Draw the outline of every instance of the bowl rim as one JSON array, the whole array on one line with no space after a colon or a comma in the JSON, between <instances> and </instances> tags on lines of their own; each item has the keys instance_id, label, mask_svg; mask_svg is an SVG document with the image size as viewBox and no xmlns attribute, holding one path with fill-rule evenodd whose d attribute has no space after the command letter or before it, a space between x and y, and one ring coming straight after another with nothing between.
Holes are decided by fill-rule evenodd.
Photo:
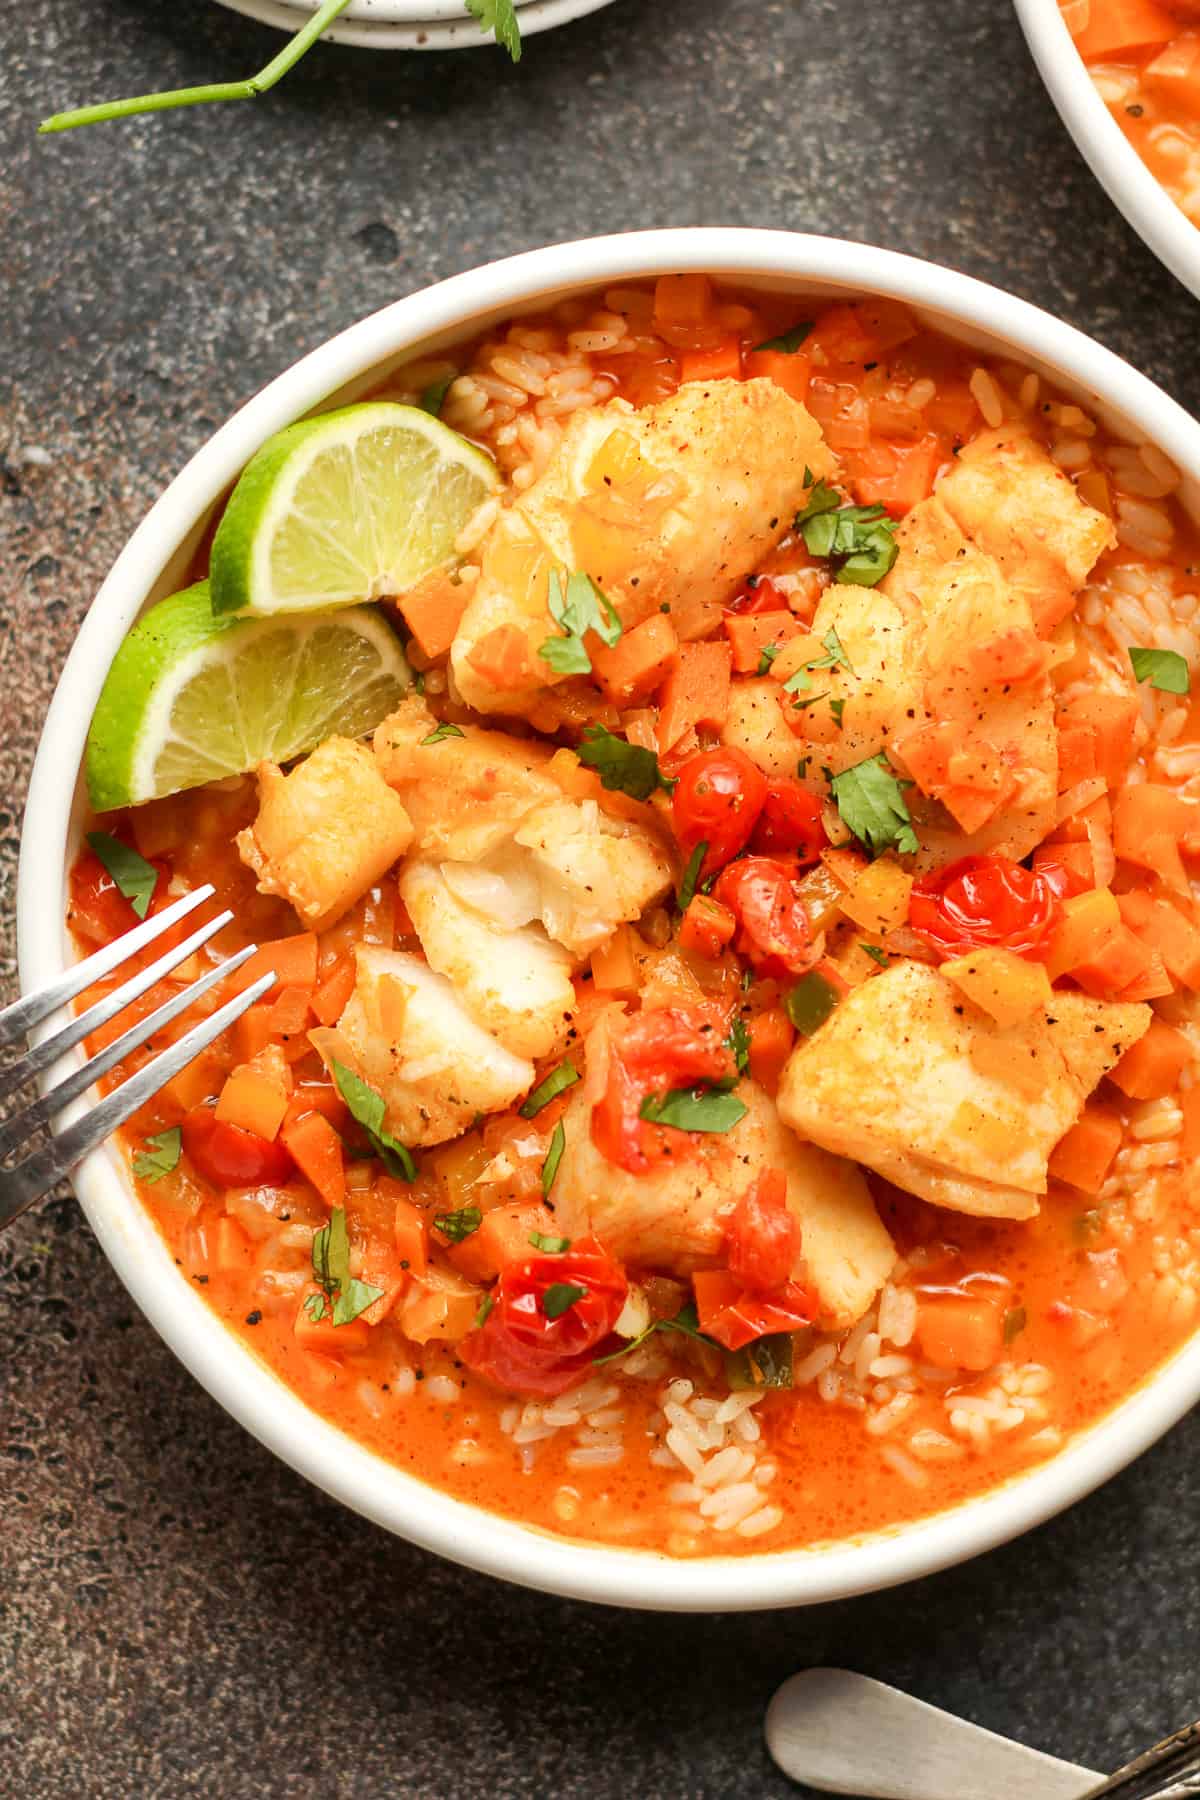
<instances>
[{"instance_id":1,"label":"bowl rim","mask_svg":"<svg viewBox=\"0 0 1200 1800\"><path fill-rule=\"evenodd\" d=\"M360 48L421 52L460 49L496 48L493 32L482 28L459 0L411 0L413 11L400 14L363 13L353 6L325 30L322 41ZM614 0L523 0L517 14L523 40L574 21L612 4ZM217 0L227 9L290 35L299 29L314 8L308 0L300 10L292 0Z\"/></svg>"},{"instance_id":2,"label":"bowl rim","mask_svg":"<svg viewBox=\"0 0 1200 1800\"><path fill-rule=\"evenodd\" d=\"M1014 0L1016 12L1042 79L1075 144L1129 225L1185 287L1200 298L1200 232L1170 197L1122 132L1098 93L1066 25L1057 0Z\"/></svg>"},{"instance_id":3,"label":"bowl rim","mask_svg":"<svg viewBox=\"0 0 1200 1800\"><path fill-rule=\"evenodd\" d=\"M87 725L116 646L149 595L169 581L180 552L262 440L392 360L431 341L448 342L547 297L675 272L698 271L752 285L895 297L949 329L991 339L1121 418L1128 433L1154 440L1190 478L1200 478L1200 425L1144 376L1077 330L1014 296L950 269L868 245L770 230L698 227L623 234L550 246L465 272L388 305L309 352L244 404L176 475L134 531L86 613L52 698L32 772L22 831L17 901L20 980L25 993L55 978L70 959L65 921L66 858L79 810L77 783ZM927 1518L828 1546L691 1560L559 1538L455 1499L382 1459L310 1410L220 1320L172 1262L115 1149L106 1145L77 1168L72 1182L103 1250L145 1316L212 1396L267 1447L333 1497L411 1542L484 1573L566 1597L658 1610L747 1611L828 1601L891 1586L956 1564L1041 1523L1115 1474L1179 1419L1200 1397L1200 1333L1113 1410L1050 1459L996 1489Z\"/></svg>"}]
</instances>

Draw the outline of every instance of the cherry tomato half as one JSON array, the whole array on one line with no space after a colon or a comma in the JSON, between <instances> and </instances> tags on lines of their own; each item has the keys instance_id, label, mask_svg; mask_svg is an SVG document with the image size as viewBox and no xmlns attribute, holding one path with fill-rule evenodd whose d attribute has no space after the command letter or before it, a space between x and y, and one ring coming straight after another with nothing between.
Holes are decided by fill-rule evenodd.
<instances>
[{"instance_id":1,"label":"cherry tomato half","mask_svg":"<svg viewBox=\"0 0 1200 1800\"><path fill-rule=\"evenodd\" d=\"M948 959L976 947L1004 948L1022 955L1036 957L1061 914L1061 901L1047 877L1004 856L969 856L915 882L910 901L909 924L941 958Z\"/></svg>"},{"instance_id":2,"label":"cherry tomato half","mask_svg":"<svg viewBox=\"0 0 1200 1800\"><path fill-rule=\"evenodd\" d=\"M828 841L819 800L797 781L787 780L771 784L749 842L752 853L773 856L795 856L804 866L816 862Z\"/></svg>"},{"instance_id":3,"label":"cherry tomato half","mask_svg":"<svg viewBox=\"0 0 1200 1800\"><path fill-rule=\"evenodd\" d=\"M667 1008L641 1012L628 1021L621 1036L610 1048L607 1087L592 1111L591 1134L594 1144L611 1163L637 1174L664 1160L686 1154L689 1134L670 1127L658 1126L640 1119L640 1107L649 1094L663 1094L676 1087L723 1079L736 1073L733 1055L709 1012L699 1008Z\"/></svg>"},{"instance_id":4,"label":"cherry tomato half","mask_svg":"<svg viewBox=\"0 0 1200 1800\"><path fill-rule=\"evenodd\" d=\"M214 1186L220 1188L277 1184L287 1180L294 1170L294 1160L281 1143L273 1142L245 1129L216 1119L212 1106L202 1105L191 1110L182 1120L182 1147L199 1174Z\"/></svg>"},{"instance_id":5,"label":"cherry tomato half","mask_svg":"<svg viewBox=\"0 0 1200 1800\"><path fill-rule=\"evenodd\" d=\"M594 1240L584 1239L562 1254L533 1256L504 1266L490 1296L492 1303L483 1322L457 1347L460 1360L495 1385L513 1393L548 1396L561 1393L587 1371L596 1348L609 1336L624 1305L628 1286L624 1271Z\"/></svg>"},{"instance_id":6,"label":"cherry tomato half","mask_svg":"<svg viewBox=\"0 0 1200 1800\"><path fill-rule=\"evenodd\" d=\"M758 1294L745 1290L730 1272L723 1270L697 1273L693 1278L700 1329L728 1350L735 1351L762 1336L778 1332L794 1332L811 1323L817 1312L817 1305L812 1295L799 1283L788 1281L768 1294Z\"/></svg>"},{"instance_id":7,"label":"cherry tomato half","mask_svg":"<svg viewBox=\"0 0 1200 1800\"><path fill-rule=\"evenodd\" d=\"M696 753L681 765L672 801L673 828L680 847L689 856L702 841L708 845L700 871L703 880L734 858L746 846L767 797L768 785L761 771L744 752L732 747L719 747Z\"/></svg>"},{"instance_id":8,"label":"cherry tomato half","mask_svg":"<svg viewBox=\"0 0 1200 1800\"><path fill-rule=\"evenodd\" d=\"M788 595L768 577L751 575L726 604L724 610L735 614L748 615L771 611L789 611Z\"/></svg>"},{"instance_id":9,"label":"cherry tomato half","mask_svg":"<svg viewBox=\"0 0 1200 1800\"><path fill-rule=\"evenodd\" d=\"M738 1202L726 1226L726 1236L729 1270L744 1288L757 1293L769 1293L789 1282L800 1248L800 1223L787 1205L787 1178L781 1170L764 1170Z\"/></svg>"},{"instance_id":10,"label":"cherry tomato half","mask_svg":"<svg viewBox=\"0 0 1200 1800\"><path fill-rule=\"evenodd\" d=\"M752 963L761 975L778 977L805 972L817 958L808 914L796 888L799 865L763 856L750 856L729 865L717 880L713 896L732 911L740 924L734 947Z\"/></svg>"},{"instance_id":11,"label":"cherry tomato half","mask_svg":"<svg viewBox=\"0 0 1200 1800\"><path fill-rule=\"evenodd\" d=\"M130 901L123 895L111 876L94 852L87 850L77 860L71 872L71 892L69 922L76 935L93 944L104 945L132 929L141 922ZM159 875L154 897L166 891L162 877L167 873L165 865L156 862L154 866Z\"/></svg>"}]
</instances>

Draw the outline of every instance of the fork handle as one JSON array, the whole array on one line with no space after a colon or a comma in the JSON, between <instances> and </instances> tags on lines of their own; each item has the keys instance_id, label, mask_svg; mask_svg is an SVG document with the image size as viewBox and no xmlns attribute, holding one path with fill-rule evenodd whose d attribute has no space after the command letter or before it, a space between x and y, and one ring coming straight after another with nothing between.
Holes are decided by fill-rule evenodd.
<instances>
[{"instance_id":1,"label":"fork handle","mask_svg":"<svg viewBox=\"0 0 1200 1800\"><path fill-rule=\"evenodd\" d=\"M1200 1796L1200 1720L1163 1740L1112 1776L1100 1786L1090 1791L1087 1800L1146 1800L1185 1800L1189 1796Z\"/></svg>"}]
</instances>

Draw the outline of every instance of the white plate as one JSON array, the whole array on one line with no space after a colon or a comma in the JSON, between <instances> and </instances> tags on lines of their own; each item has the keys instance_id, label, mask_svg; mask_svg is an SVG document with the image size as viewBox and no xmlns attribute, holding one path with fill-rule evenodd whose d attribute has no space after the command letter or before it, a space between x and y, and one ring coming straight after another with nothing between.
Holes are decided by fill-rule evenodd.
<instances>
[{"instance_id":1,"label":"white plate","mask_svg":"<svg viewBox=\"0 0 1200 1800\"><path fill-rule=\"evenodd\" d=\"M22 827L17 906L21 982L24 993L55 980L74 957L65 926L67 879L86 809L79 774L89 720L117 646L145 604L178 588L215 513L247 461L271 434L312 412L371 392L400 363L459 344L522 312L536 312L569 295L691 270L795 297L798 302L865 294L894 298L962 342L1021 362L1067 392L1124 439L1156 443L1185 474L1183 504L1200 519L1200 425L1148 380L1101 346L1025 302L956 272L865 245L771 231L706 229L651 231L550 247L479 268L402 299L324 343L278 377L217 431L169 485L137 528L85 615L50 708L35 762ZM314 1413L229 1331L180 1270L132 1188L124 1158L110 1143L74 1170L73 1183L103 1250L152 1325L222 1405L289 1464L348 1506L413 1542L479 1570L552 1593L622 1605L708 1613L830 1601L929 1574L1013 1538L1095 1488L1142 1451L1200 1399L1200 1334L1193 1337L1121 1404L1048 1461L940 1514L823 1547L691 1560L558 1538L451 1497L382 1459ZM149 1492L153 1469L134 1471ZM61 1123L87 1109L82 1099Z\"/></svg>"},{"instance_id":2,"label":"white plate","mask_svg":"<svg viewBox=\"0 0 1200 1800\"><path fill-rule=\"evenodd\" d=\"M394 7L406 3L425 17L401 23L365 16L354 7L331 26L323 37L337 43L382 50L440 50L494 45L492 33L483 31L455 0L387 0ZM529 0L520 6L519 19L522 38L565 24L610 4L613 0ZM220 0L221 4L241 14L293 34L314 7L276 0ZM369 0L358 0L358 6L366 6Z\"/></svg>"},{"instance_id":3,"label":"white plate","mask_svg":"<svg viewBox=\"0 0 1200 1800\"><path fill-rule=\"evenodd\" d=\"M1137 153L1103 102L1061 16L1057 0L1014 0L1016 11L1043 80L1069 132L1094 173L1134 230L1187 288L1200 297L1200 231L1175 204Z\"/></svg>"}]
</instances>

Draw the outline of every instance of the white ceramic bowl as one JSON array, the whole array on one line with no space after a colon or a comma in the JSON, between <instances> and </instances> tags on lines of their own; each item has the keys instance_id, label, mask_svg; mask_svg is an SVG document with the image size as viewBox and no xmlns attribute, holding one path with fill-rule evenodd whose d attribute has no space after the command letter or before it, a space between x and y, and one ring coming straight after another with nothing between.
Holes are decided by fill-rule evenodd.
<instances>
[{"instance_id":1,"label":"white ceramic bowl","mask_svg":"<svg viewBox=\"0 0 1200 1800\"><path fill-rule=\"evenodd\" d=\"M67 871L78 841L84 801L76 777L95 700L119 641L145 605L177 587L210 516L247 460L269 435L312 411L353 398L403 358L456 343L494 321L578 291L672 271L696 271L797 296L888 295L911 305L921 319L976 347L1013 356L1048 377L1133 441L1153 440L1185 473L1185 503L1200 516L1200 426L1140 374L1083 335L1019 300L949 270L857 244L767 231L697 229L630 234L543 249L467 273L383 309L324 344L270 384L218 431L168 487L130 540L87 614L54 696L34 768L25 818L18 887L19 966L25 991L54 979L73 958L64 925ZM222 1324L176 1267L136 1196L114 1148L94 1153L76 1172L75 1188L106 1255L149 1320L214 1397L265 1444L327 1492L392 1531L471 1567L543 1590L610 1603L674 1610L745 1610L817 1602L884 1587L958 1562L1027 1530L1094 1488L1148 1446L1200 1397L1200 1337L1192 1341L1151 1382L1049 1463L991 1493L933 1518L827 1548L681 1562L647 1553L569 1543L474 1509L390 1466L309 1411Z\"/></svg>"},{"instance_id":2,"label":"white ceramic bowl","mask_svg":"<svg viewBox=\"0 0 1200 1800\"><path fill-rule=\"evenodd\" d=\"M1063 20L1057 0L1013 0L1020 22L1046 87L1082 155L1134 230L1191 292L1200 297L1200 232L1167 194L1120 129L1099 94Z\"/></svg>"},{"instance_id":3,"label":"white ceramic bowl","mask_svg":"<svg viewBox=\"0 0 1200 1800\"><path fill-rule=\"evenodd\" d=\"M495 46L492 33L483 31L459 0L370 0L359 0L322 35L333 42L376 50L427 51ZM523 39L571 22L610 4L613 0L519 0L518 20ZM315 8L315 0L219 0L229 9L291 34L297 31Z\"/></svg>"}]
</instances>

